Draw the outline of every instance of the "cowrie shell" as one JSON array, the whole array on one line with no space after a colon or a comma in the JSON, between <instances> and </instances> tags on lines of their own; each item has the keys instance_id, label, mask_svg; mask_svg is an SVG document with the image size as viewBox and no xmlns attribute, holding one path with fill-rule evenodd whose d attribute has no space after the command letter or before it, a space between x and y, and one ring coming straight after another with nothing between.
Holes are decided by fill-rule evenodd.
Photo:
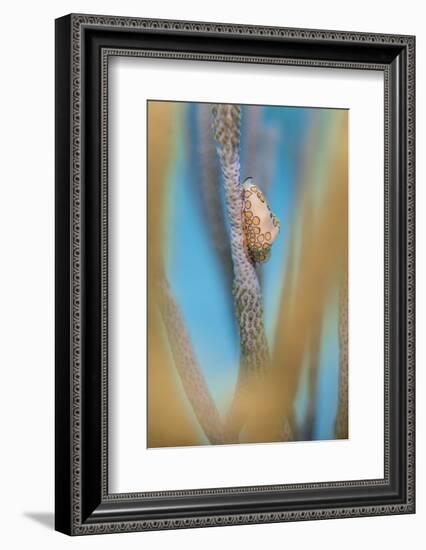
<instances>
[{"instance_id":1,"label":"cowrie shell","mask_svg":"<svg viewBox=\"0 0 426 550\"><path fill-rule=\"evenodd\" d=\"M280 223L278 219L272 212L261 190L254 183L251 177L245 179L242 185L243 189L243 204L242 209L243 227L247 249L250 256L254 262L261 263L268 261L272 245L278 234L280 229Z\"/></svg>"}]
</instances>

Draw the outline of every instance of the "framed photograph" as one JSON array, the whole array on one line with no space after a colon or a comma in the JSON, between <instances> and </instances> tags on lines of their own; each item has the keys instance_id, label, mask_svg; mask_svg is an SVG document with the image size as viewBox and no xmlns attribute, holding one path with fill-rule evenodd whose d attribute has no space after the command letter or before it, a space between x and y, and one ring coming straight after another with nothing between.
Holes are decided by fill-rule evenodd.
<instances>
[{"instance_id":1,"label":"framed photograph","mask_svg":"<svg viewBox=\"0 0 426 550\"><path fill-rule=\"evenodd\" d=\"M415 37L407 36L71 14L56 20L56 530L73 535L415 513L414 391L414 295Z\"/></svg>"}]
</instances>

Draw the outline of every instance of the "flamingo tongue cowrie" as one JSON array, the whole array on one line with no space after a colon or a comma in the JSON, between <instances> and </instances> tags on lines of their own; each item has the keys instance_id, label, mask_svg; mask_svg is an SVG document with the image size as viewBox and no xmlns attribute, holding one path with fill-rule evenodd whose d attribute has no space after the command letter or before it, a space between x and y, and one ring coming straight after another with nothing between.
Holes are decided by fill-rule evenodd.
<instances>
[{"instance_id":1,"label":"flamingo tongue cowrie","mask_svg":"<svg viewBox=\"0 0 426 550\"><path fill-rule=\"evenodd\" d=\"M278 234L280 229L280 223L278 219L272 212L263 194L254 183L251 177L245 179L242 185L243 189L243 204L242 208L243 226L248 253L253 262L263 263L269 260L272 245Z\"/></svg>"}]
</instances>

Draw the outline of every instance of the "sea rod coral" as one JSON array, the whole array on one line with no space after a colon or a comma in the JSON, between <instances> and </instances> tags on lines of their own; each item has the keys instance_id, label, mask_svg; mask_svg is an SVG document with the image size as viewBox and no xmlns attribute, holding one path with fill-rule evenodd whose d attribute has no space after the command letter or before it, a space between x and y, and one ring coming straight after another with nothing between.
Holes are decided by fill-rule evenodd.
<instances>
[{"instance_id":1,"label":"sea rod coral","mask_svg":"<svg viewBox=\"0 0 426 550\"><path fill-rule=\"evenodd\" d=\"M254 262L250 258L246 249L242 216L243 196L243 188L240 177L240 129L241 113L240 106L236 105L219 104L212 107L212 124L224 180L226 208L230 226L230 237L233 268L233 292L237 321L239 326L241 359L238 382L233 405L230 412L231 424L230 428L231 432L238 432L241 427L243 420L236 411L241 392L248 379L254 375L258 375L268 368L270 361L270 357L264 328L262 299L260 286Z\"/></svg>"},{"instance_id":2,"label":"sea rod coral","mask_svg":"<svg viewBox=\"0 0 426 550\"><path fill-rule=\"evenodd\" d=\"M221 419L216 406L210 394L207 384L194 354L189 334L184 323L180 310L164 276L158 280L158 303L167 332L170 345L173 352L176 368L179 374L185 391L199 422L211 444L222 444L227 442Z\"/></svg>"}]
</instances>

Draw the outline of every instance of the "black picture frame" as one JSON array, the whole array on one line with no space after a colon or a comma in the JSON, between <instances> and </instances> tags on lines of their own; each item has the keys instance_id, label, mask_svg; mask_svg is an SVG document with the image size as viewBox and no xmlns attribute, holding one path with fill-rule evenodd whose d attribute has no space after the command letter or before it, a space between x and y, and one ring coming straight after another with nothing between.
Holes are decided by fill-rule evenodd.
<instances>
[{"instance_id":1,"label":"black picture frame","mask_svg":"<svg viewBox=\"0 0 426 550\"><path fill-rule=\"evenodd\" d=\"M414 391L414 305L415 95L415 36L269 27L72 14L56 20L56 333L55 528L68 535L78 535L164 529L415 513ZM108 397L107 360L107 168L105 144L108 107L106 90L108 57L112 55L133 55L136 51L146 57L277 64L383 71L385 86L384 108L385 126L384 154L385 258L384 286L385 306L385 387L384 479L372 480L200 490L120 494L108 494L107 447L107 401Z\"/></svg>"}]
</instances>

